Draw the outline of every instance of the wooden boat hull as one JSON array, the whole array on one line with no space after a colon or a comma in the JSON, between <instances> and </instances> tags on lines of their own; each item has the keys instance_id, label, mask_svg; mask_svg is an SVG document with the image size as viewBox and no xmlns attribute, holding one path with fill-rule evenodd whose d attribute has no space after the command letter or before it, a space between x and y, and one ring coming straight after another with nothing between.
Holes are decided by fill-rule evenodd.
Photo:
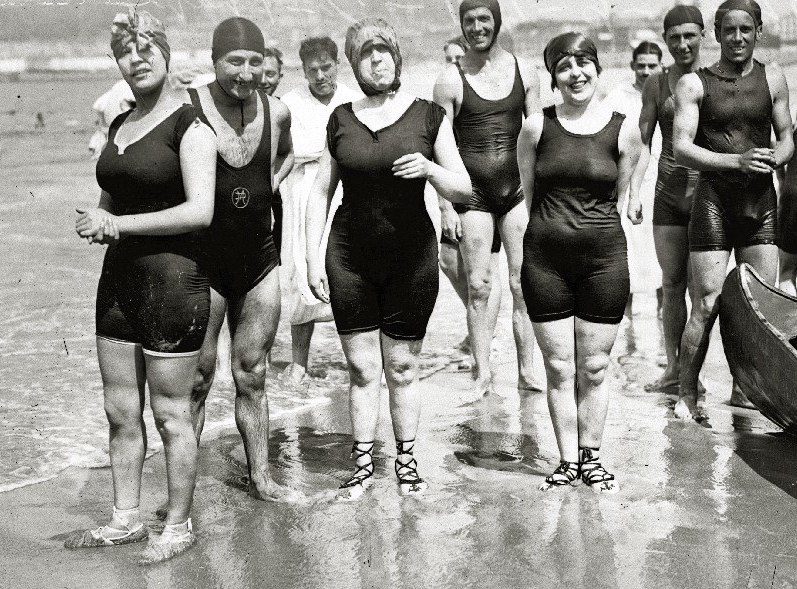
<instances>
[{"instance_id":1,"label":"wooden boat hull","mask_svg":"<svg viewBox=\"0 0 797 589\"><path fill-rule=\"evenodd\" d=\"M797 350L791 342L797 342L797 299L763 282L749 265L741 264L728 275L721 294L720 325L725 354L732 374L746 395L764 415L782 428L790 435L797 436Z\"/></svg>"}]
</instances>

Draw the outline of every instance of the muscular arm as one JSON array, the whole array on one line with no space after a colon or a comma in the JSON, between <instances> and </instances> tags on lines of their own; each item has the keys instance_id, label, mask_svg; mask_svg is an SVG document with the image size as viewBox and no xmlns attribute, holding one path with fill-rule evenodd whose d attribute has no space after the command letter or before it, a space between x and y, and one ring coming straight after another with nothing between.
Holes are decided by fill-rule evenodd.
<instances>
[{"instance_id":1,"label":"muscular arm","mask_svg":"<svg viewBox=\"0 0 797 589\"><path fill-rule=\"evenodd\" d=\"M541 111L540 86L540 81L537 68L524 60L519 60L519 66L525 90L525 116L528 117L532 114Z\"/></svg>"},{"instance_id":2,"label":"muscular arm","mask_svg":"<svg viewBox=\"0 0 797 589\"><path fill-rule=\"evenodd\" d=\"M524 123L518 137L517 146L517 157L521 183L527 208L530 212L532 206L535 178L536 152L538 143L542 132L543 120L541 113L533 113Z\"/></svg>"},{"instance_id":3,"label":"muscular arm","mask_svg":"<svg viewBox=\"0 0 797 589\"><path fill-rule=\"evenodd\" d=\"M186 202L165 210L156 212L121 216L117 218L120 235L176 235L207 227L212 221L214 205L217 144L215 135L211 129L197 120L191 126L184 135L180 144L179 154L186 197Z\"/></svg>"},{"instance_id":4,"label":"muscular arm","mask_svg":"<svg viewBox=\"0 0 797 589\"><path fill-rule=\"evenodd\" d=\"M462 86L458 71L455 65L448 65L444 71L439 75L437 80L433 89L433 100L445 110L450 128L453 123L462 95ZM438 204L442 214L453 214L453 207L450 201L443 197L438 192Z\"/></svg>"},{"instance_id":5,"label":"muscular arm","mask_svg":"<svg viewBox=\"0 0 797 589\"><path fill-rule=\"evenodd\" d=\"M788 84L781 68L776 63L766 67L767 80L771 91L773 103L772 121L776 139L774 150L775 167L780 167L791 160L795 148L792 132L792 122L790 113Z\"/></svg>"},{"instance_id":6,"label":"muscular arm","mask_svg":"<svg viewBox=\"0 0 797 589\"><path fill-rule=\"evenodd\" d=\"M633 211L640 206L640 191L651 157L652 142L658 120L658 109L656 99L656 78L651 76L645 83L642 94L642 107L638 122L641 139L641 146L638 161L631 176L629 191L629 210ZM666 72L660 75L667 76Z\"/></svg>"},{"instance_id":7,"label":"muscular arm","mask_svg":"<svg viewBox=\"0 0 797 589\"><path fill-rule=\"evenodd\" d=\"M276 153L273 161L272 168L273 187L276 190L284 179L288 176L292 169L294 164L294 158L291 135L291 118L290 111L280 100L269 97L269 105L275 115L273 124L277 126L278 137Z\"/></svg>"}]
</instances>

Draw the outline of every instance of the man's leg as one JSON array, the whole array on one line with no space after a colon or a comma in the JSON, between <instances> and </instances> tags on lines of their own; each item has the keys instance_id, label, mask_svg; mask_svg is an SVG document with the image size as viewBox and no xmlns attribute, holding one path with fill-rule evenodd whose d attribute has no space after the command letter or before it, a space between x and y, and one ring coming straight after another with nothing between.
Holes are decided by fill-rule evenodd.
<instances>
[{"instance_id":1,"label":"man's leg","mask_svg":"<svg viewBox=\"0 0 797 589\"><path fill-rule=\"evenodd\" d=\"M533 362L535 342L534 332L527 310L520 283L520 277L523 258L523 237L527 228L529 219L525 201L522 201L499 220L500 235L506 251L509 276L509 285L513 302L513 312L512 316L513 332L517 351L518 373L518 388L525 390L543 390L533 371Z\"/></svg>"},{"instance_id":2,"label":"man's leg","mask_svg":"<svg viewBox=\"0 0 797 589\"><path fill-rule=\"evenodd\" d=\"M291 347L292 359L291 363L286 367L281 376L287 382L294 384L299 384L306 375L309 361L309 353L315 325L315 321L310 321L305 323L291 325Z\"/></svg>"},{"instance_id":3,"label":"man's leg","mask_svg":"<svg viewBox=\"0 0 797 589\"><path fill-rule=\"evenodd\" d=\"M690 286L692 304L691 313L683 334L680 351L680 398L675 408L675 415L681 418L700 417L700 411L697 406L698 398L698 378L708 349L711 330L719 311L719 296L725 279L730 252L726 250L690 252L691 277Z\"/></svg>"},{"instance_id":4,"label":"man's leg","mask_svg":"<svg viewBox=\"0 0 797 589\"><path fill-rule=\"evenodd\" d=\"M235 413L237 425L242 437L248 464L250 487L250 494L257 499L291 501L301 497L298 492L277 485L270 479L268 457L269 419L267 396L265 390L266 357L272 346L279 321L280 309L280 287L278 270L276 268L239 300L230 301L229 318L232 340L232 371L236 389Z\"/></svg>"},{"instance_id":5,"label":"man's leg","mask_svg":"<svg viewBox=\"0 0 797 589\"><path fill-rule=\"evenodd\" d=\"M474 377L477 382L477 389L486 392L491 379L489 360L492 335L489 317L488 304L492 288L491 256L490 252L494 228L494 220L491 213L471 210L461 214L462 230L462 238L460 246L467 276L468 289L467 322L475 364L474 369Z\"/></svg>"},{"instance_id":6,"label":"man's leg","mask_svg":"<svg viewBox=\"0 0 797 589\"><path fill-rule=\"evenodd\" d=\"M679 355L680 343L687 320L686 290L689 258L687 226L673 225L658 225L653 227L654 240L658 261L662 270L662 315L665 353L667 360L667 366L662 376L647 386L645 390L659 390L678 385L680 368Z\"/></svg>"},{"instance_id":7,"label":"man's leg","mask_svg":"<svg viewBox=\"0 0 797 589\"><path fill-rule=\"evenodd\" d=\"M741 248L736 251L736 257L737 263L746 262L757 272L765 282L774 286L778 277L778 249L776 245L770 244L765 244L761 245L755 245ZM731 405L744 408L756 409L755 405L748 399L741 389L738 384L734 380L730 401Z\"/></svg>"},{"instance_id":8,"label":"man's leg","mask_svg":"<svg viewBox=\"0 0 797 589\"><path fill-rule=\"evenodd\" d=\"M199 443L205 420L205 403L213 382L217 365L218 341L223 323L227 304L224 297L211 288L211 302L209 320L207 330L199 356L196 375L194 380L191 403L193 425L197 441Z\"/></svg>"}]
</instances>

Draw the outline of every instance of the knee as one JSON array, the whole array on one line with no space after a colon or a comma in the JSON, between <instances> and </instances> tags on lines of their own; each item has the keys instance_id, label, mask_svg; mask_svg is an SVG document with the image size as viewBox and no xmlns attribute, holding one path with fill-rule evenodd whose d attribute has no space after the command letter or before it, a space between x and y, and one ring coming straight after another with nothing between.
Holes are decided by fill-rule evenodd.
<instances>
[{"instance_id":1,"label":"knee","mask_svg":"<svg viewBox=\"0 0 797 589\"><path fill-rule=\"evenodd\" d=\"M718 312L718 306L719 292L711 291L713 292L706 292L698 293L693 302L692 311L692 317L700 321L706 321L715 316Z\"/></svg>"},{"instance_id":2,"label":"knee","mask_svg":"<svg viewBox=\"0 0 797 589\"><path fill-rule=\"evenodd\" d=\"M561 358L558 357L546 359L545 365L549 391L556 391L567 388L572 388L567 385L573 382L575 374L575 366L572 358Z\"/></svg>"},{"instance_id":3,"label":"knee","mask_svg":"<svg viewBox=\"0 0 797 589\"><path fill-rule=\"evenodd\" d=\"M457 256L444 253L442 249L439 259L439 265L444 274L449 277L456 276L458 273L458 263Z\"/></svg>"},{"instance_id":4,"label":"knee","mask_svg":"<svg viewBox=\"0 0 797 589\"><path fill-rule=\"evenodd\" d=\"M104 408L111 430L121 433L139 431L141 420L141 413L137 411L106 399L104 403Z\"/></svg>"},{"instance_id":5,"label":"knee","mask_svg":"<svg viewBox=\"0 0 797 589\"><path fill-rule=\"evenodd\" d=\"M350 384L359 388L364 388L369 386L381 379L382 368L380 363L376 360L360 359L349 363Z\"/></svg>"},{"instance_id":6,"label":"knee","mask_svg":"<svg viewBox=\"0 0 797 589\"><path fill-rule=\"evenodd\" d=\"M417 366L415 362L409 361L396 361L386 366L385 373L386 381L390 389L409 386L415 381L417 374Z\"/></svg>"},{"instance_id":7,"label":"knee","mask_svg":"<svg viewBox=\"0 0 797 589\"><path fill-rule=\"evenodd\" d=\"M664 296L670 298L679 297L684 298L687 288L685 277L679 276L674 276L662 275L662 288Z\"/></svg>"},{"instance_id":8,"label":"knee","mask_svg":"<svg viewBox=\"0 0 797 589\"><path fill-rule=\"evenodd\" d=\"M604 354L586 356L579 367L579 376L588 386L593 387L599 386L603 383L609 363L609 356Z\"/></svg>"},{"instance_id":9,"label":"knee","mask_svg":"<svg viewBox=\"0 0 797 589\"><path fill-rule=\"evenodd\" d=\"M164 442L178 439L183 435L195 440L189 412L177 412L166 410L160 410L154 413L154 420L156 427Z\"/></svg>"},{"instance_id":10,"label":"knee","mask_svg":"<svg viewBox=\"0 0 797 589\"><path fill-rule=\"evenodd\" d=\"M192 390L192 401L196 403L203 403L207 396L214 380L215 372L215 357L211 363L200 359L194 379Z\"/></svg>"},{"instance_id":11,"label":"knee","mask_svg":"<svg viewBox=\"0 0 797 589\"><path fill-rule=\"evenodd\" d=\"M492 281L489 273L473 273L468 278L468 291L469 297L475 302L485 304L489 298L492 286Z\"/></svg>"},{"instance_id":12,"label":"knee","mask_svg":"<svg viewBox=\"0 0 797 589\"><path fill-rule=\"evenodd\" d=\"M248 352L241 354L234 354L232 360L231 367L234 380L239 389L247 389L249 388L262 389L264 383L267 366L267 356L264 350L259 352Z\"/></svg>"}]
</instances>

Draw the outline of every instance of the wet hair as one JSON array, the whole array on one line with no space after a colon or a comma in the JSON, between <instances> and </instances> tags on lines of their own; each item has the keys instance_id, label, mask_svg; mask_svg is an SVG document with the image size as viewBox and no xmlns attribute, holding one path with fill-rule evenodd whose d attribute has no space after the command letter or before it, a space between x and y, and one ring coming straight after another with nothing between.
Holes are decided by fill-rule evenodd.
<instances>
[{"instance_id":1,"label":"wet hair","mask_svg":"<svg viewBox=\"0 0 797 589\"><path fill-rule=\"evenodd\" d=\"M551 88L556 90L556 82L555 69L557 64L564 58L573 56L576 57L583 57L594 63L598 75L602 72L597 53L597 49L593 41L581 33L575 32L567 32L554 37L546 46L543 53L545 65L551 76Z\"/></svg>"},{"instance_id":2,"label":"wet hair","mask_svg":"<svg viewBox=\"0 0 797 589\"><path fill-rule=\"evenodd\" d=\"M657 56L659 61L661 61L663 57L662 50L657 43L649 41L641 41L634 49L632 53L632 61L636 61L636 58L640 55L651 54Z\"/></svg>"},{"instance_id":3,"label":"wet hair","mask_svg":"<svg viewBox=\"0 0 797 589\"><path fill-rule=\"evenodd\" d=\"M303 40L300 45L299 54L302 64L306 64L311 59L320 57L321 55L326 54L334 61L338 61L338 46L329 36L321 36L319 37L309 37Z\"/></svg>"},{"instance_id":4,"label":"wet hair","mask_svg":"<svg viewBox=\"0 0 797 589\"><path fill-rule=\"evenodd\" d=\"M278 65L278 69L281 71L283 66L283 53L279 48L272 46L267 45L264 50L264 58L271 57L275 59Z\"/></svg>"}]
</instances>

